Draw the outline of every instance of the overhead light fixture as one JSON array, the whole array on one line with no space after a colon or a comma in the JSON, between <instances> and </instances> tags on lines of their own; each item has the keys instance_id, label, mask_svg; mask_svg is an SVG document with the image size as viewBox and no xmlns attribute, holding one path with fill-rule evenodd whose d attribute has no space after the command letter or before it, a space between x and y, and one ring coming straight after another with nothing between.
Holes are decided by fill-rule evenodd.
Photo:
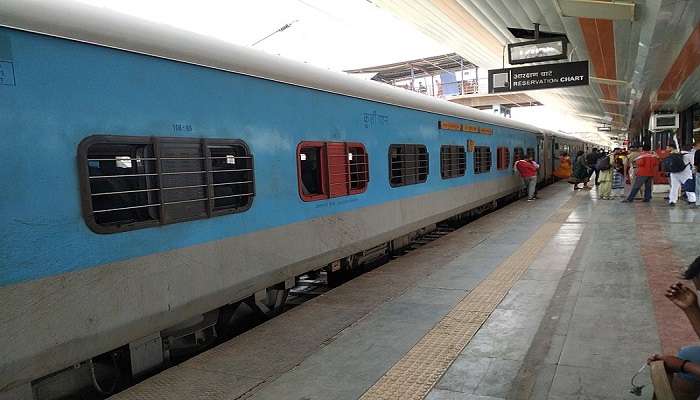
<instances>
[{"instance_id":1,"label":"overhead light fixture","mask_svg":"<svg viewBox=\"0 0 700 400\"><path fill-rule=\"evenodd\" d=\"M627 20L631 21L635 20L635 2L621 1L581 0L557 0L557 4L562 16L567 17L578 17L598 19L617 20Z\"/></svg>"}]
</instances>

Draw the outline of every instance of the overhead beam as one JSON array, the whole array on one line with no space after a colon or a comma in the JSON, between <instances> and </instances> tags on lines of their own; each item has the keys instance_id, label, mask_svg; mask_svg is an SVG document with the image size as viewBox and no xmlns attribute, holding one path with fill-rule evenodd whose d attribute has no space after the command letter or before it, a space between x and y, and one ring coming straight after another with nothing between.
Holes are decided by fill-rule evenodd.
<instances>
[{"instance_id":1,"label":"overhead beam","mask_svg":"<svg viewBox=\"0 0 700 400\"><path fill-rule=\"evenodd\" d=\"M602 103L607 104L623 105L627 106L628 104L628 103L624 101L612 100L599 98L598 100Z\"/></svg>"},{"instance_id":2,"label":"overhead beam","mask_svg":"<svg viewBox=\"0 0 700 400\"><path fill-rule=\"evenodd\" d=\"M590 76L589 79L594 82L602 84L611 85L622 86L626 86L630 84L629 82L621 80L602 78Z\"/></svg>"},{"instance_id":3,"label":"overhead beam","mask_svg":"<svg viewBox=\"0 0 700 400\"><path fill-rule=\"evenodd\" d=\"M574 17L613 20L627 20L631 21L635 20L635 3L631 2L613 1L587 0L557 0L557 4L563 17Z\"/></svg>"}]
</instances>

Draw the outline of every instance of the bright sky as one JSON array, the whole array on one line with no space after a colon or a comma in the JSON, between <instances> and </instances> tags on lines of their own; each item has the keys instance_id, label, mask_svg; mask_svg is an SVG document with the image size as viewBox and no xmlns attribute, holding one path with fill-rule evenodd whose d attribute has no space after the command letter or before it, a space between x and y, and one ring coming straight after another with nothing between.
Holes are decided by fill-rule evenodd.
<instances>
[{"instance_id":1,"label":"bright sky","mask_svg":"<svg viewBox=\"0 0 700 400\"><path fill-rule=\"evenodd\" d=\"M338 71L442 54L451 51L366 0L257 0L253 1L235 0L200 0L196 1L168 0L79 0L86 3L104 7L150 20L222 39L240 45L248 46L288 23L295 21L291 27L268 38L254 48L318 66Z\"/></svg>"}]
</instances>

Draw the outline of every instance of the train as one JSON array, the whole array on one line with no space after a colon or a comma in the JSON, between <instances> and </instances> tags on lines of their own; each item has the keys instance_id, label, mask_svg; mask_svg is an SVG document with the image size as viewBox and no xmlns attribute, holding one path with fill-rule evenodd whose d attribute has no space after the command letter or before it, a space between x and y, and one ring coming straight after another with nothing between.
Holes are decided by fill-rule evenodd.
<instances>
[{"instance_id":1,"label":"train","mask_svg":"<svg viewBox=\"0 0 700 400\"><path fill-rule=\"evenodd\" d=\"M279 309L298 276L311 272L348 270L368 259L398 249L439 222L475 211L521 193L523 183L513 170L514 161L530 153L540 163L539 184L551 183L559 152L588 151L594 143L402 89L333 72L174 28L73 1L5 0L0 13L0 123L6 144L0 148L2 189L0 252L0 398L49 398L76 379L58 379L83 370L95 380L94 362L126 351L131 374L142 374L163 363L171 352L216 335L216 329L234 305L244 301L269 314Z\"/></svg>"}]
</instances>

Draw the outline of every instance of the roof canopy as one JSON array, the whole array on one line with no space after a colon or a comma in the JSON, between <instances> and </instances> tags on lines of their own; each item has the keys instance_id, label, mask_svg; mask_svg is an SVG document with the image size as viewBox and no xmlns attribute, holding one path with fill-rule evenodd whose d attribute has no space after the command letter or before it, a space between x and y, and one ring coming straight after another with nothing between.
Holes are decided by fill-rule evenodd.
<instances>
[{"instance_id":1,"label":"roof canopy","mask_svg":"<svg viewBox=\"0 0 700 400\"><path fill-rule=\"evenodd\" d=\"M377 81L390 82L393 80L407 80L412 78L419 78L429 76L437 75L443 72L451 72L464 69L474 69L476 65L455 53L447 54L389 64L344 71L351 74L372 73L376 74L372 79Z\"/></svg>"}]
</instances>

